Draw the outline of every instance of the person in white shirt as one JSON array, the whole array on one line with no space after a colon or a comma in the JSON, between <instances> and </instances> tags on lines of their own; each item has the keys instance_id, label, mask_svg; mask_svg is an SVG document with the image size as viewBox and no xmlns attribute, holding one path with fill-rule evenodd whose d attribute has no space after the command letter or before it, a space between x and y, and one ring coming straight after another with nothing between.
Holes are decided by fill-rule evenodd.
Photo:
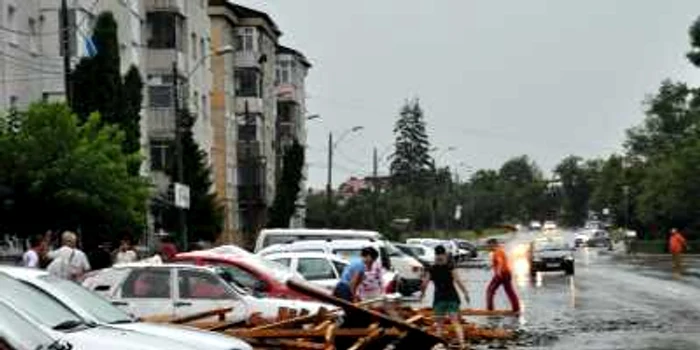
<instances>
[{"instance_id":1,"label":"person in white shirt","mask_svg":"<svg viewBox=\"0 0 700 350\"><path fill-rule=\"evenodd\" d=\"M46 248L45 245L45 241L43 237L38 235L30 237L30 248L23 254L22 259L22 266L32 268L39 268L40 266L41 257L45 252Z\"/></svg>"},{"instance_id":2,"label":"person in white shirt","mask_svg":"<svg viewBox=\"0 0 700 350\"><path fill-rule=\"evenodd\" d=\"M119 248L116 254L114 261L115 264L121 264L133 262L137 261L137 253L133 249L130 242L130 239L125 237L122 240Z\"/></svg>"},{"instance_id":3,"label":"person in white shirt","mask_svg":"<svg viewBox=\"0 0 700 350\"><path fill-rule=\"evenodd\" d=\"M59 277L72 280L76 280L91 269L90 265L86 256L80 249L76 248L77 244L77 234L66 230L62 235L62 247L49 253L48 257L52 260L47 269L48 272Z\"/></svg>"}]
</instances>

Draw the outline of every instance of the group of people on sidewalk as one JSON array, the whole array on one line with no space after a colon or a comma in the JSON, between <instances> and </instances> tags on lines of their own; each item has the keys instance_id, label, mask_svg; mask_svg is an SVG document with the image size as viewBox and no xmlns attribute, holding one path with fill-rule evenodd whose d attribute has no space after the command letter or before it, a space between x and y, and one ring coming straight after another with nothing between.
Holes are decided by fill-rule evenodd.
<instances>
[{"instance_id":1,"label":"group of people on sidewalk","mask_svg":"<svg viewBox=\"0 0 700 350\"><path fill-rule=\"evenodd\" d=\"M461 315L460 311L462 302L458 290L463 294L466 305L470 303L469 293L465 285L459 277L452 260L443 246L436 246L435 251L435 263L427 269L421 287L421 301L430 282L434 285L433 302L433 314L437 322L437 335L442 336L444 326L448 321L454 328L460 345L464 345L464 336L460 321ZM379 252L370 246L362 249L360 258L352 259L350 263L343 271L340 279L333 292L334 296L348 302L357 302L371 300L382 295L381 279L382 273L381 265L378 260ZM488 243L491 254L493 276L487 288L486 302L488 310L493 310L495 294L499 287L503 287L509 299L512 309L516 313L520 312L520 305L518 296L512 284L512 275L504 247L496 239L491 239Z\"/></svg>"},{"instance_id":2,"label":"group of people on sidewalk","mask_svg":"<svg viewBox=\"0 0 700 350\"><path fill-rule=\"evenodd\" d=\"M78 246L78 238L77 234L71 231L64 231L61 235L61 244L59 248L54 250L50 249L52 237L52 232L50 231L43 235L37 235L30 238L29 243L30 247L23 255L21 261L21 266L32 268L44 268L50 273L57 276L71 280L79 280L83 275L91 270L91 263L87 256ZM112 264L120 264L134 262L138 260L138 255L134 249L129 238L126 237L121 240L119 248L112 253ZM163 247L168 246L164 242ZM170 254L176 254L176 251Z\"/></svg>"}]
</instances>

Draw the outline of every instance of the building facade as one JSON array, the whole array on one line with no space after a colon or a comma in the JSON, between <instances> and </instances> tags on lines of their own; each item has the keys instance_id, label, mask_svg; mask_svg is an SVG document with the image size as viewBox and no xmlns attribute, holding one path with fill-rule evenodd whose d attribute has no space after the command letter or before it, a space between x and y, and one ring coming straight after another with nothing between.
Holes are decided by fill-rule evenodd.
<instances>
[{"instance_id":1,"label":"building facade","mask_svg":"<svg viewBox=\"0 0 700 350\"><path fill-rule=\"evenodd\" d=\"M277 66L276 75L277 101L276 143L277 147L276 168L281 169L283 165L284 152L295 140L306 147L306 124L307 118L305 84L305 80L311 65L301 52L284 46L277 46ZM299 196L296 205L296 211L290 222L290 227L298 228L305 226L306 208L306 187L307 168L304 167Z\"/></svg>"},{"instance_id":2,"label":"building facade","mask_svg":"<svg viewBox=\"0 0 700 350\"><path fill-rule=\"evenodd\" d=\"M233 5L240 22L235 29L235 69L234 73L235 87L235 114L237 126L237 147L238 169L237 174L238 196L238 213L241 230L249 235L256 232L265 225L267 218L267 208L271 205L275 195L276 177L276 129L277 105L275 81L276 67L276 51L281 33L274 22L267 14L241 6Z\"/></svg>"},{"instance_id":3,"label":"building facade","mask_svg":"<svg viewBox=\"0 0 700 350\"><path fill-rule=\"evenodd\" d=\"M211 100L211 119L213 132L212 163L215 188L219 199L223 203L225 214L224 231L219 239L224 242L239 242L243 239L239 234L239 225L237 184L236 179L238 159L236 150L237 136L237 129L235 109L235 91L234 87L235 55L225 55L218 57L213 57L211 69L213 77ZM232 5L227 0L209 0L209 13L211 25L211 33L212 45L216 47L233 46L238 18Z\"/></svg>"}]
</instances>

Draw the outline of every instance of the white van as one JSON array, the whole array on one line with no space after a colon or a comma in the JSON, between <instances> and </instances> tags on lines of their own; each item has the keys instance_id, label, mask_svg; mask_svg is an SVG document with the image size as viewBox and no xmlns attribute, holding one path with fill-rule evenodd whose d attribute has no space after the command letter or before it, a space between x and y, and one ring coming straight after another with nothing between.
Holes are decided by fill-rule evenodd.
<instances>
[{"instance_id":1,"label":"white van","mask_svg":"<svg viewBox=\"0 0 700 350\"><path fill-rule=\"evenodd\" d=\"M286 244L299 241L318 240L352 240L356 239L363 240L383 240L383 236L378 232L374 231L358 230L317 229L288 229L264 229L260 232L255 245L255 253L259 252L263 249L270 246L280 244Z\"/></svg>"}]
</instances>

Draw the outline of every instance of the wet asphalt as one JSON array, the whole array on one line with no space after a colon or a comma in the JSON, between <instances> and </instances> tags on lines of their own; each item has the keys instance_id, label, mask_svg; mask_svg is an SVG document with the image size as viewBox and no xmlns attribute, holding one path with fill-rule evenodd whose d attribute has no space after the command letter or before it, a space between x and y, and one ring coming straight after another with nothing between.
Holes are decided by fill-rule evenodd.
<instances>
[{"instance_id":1,"label":"wet asphalt","mask_svg":"<svg viewBox=\"0 0 700 350\"><path fill-rule=\"evenodd\" d=\"M534 349L593 350L623 349L628 350L700 350L700 274L696 274L700 265L700 259L686 259L687 273L678 280L673 279L670 259L662 256L646 256L628 257L621 253L595 248L581 248L575 252L576 266L575 276L566 276L561 272L540 273L533 279L529 276L527 259L522 253L523 247L534 238L534 233L521 232L508 237L506 246L510 256L516 288L520 297L523 311L520 317L470 317L471 321L487 326L502 327L515 330L518 335L515 341L477 345L475 349ZM460 268L460 274L470 292L471 302L468 307L485 308L485 290L491 276L488 263L488 256L484 255ZM496 296L496 308L501 309L511 308L504 293L501 289ZM429 290L422 304L431 304L431 294ZM574 234L566 231L563 236L572 243Z\"/></svg>"}]
</instances>

